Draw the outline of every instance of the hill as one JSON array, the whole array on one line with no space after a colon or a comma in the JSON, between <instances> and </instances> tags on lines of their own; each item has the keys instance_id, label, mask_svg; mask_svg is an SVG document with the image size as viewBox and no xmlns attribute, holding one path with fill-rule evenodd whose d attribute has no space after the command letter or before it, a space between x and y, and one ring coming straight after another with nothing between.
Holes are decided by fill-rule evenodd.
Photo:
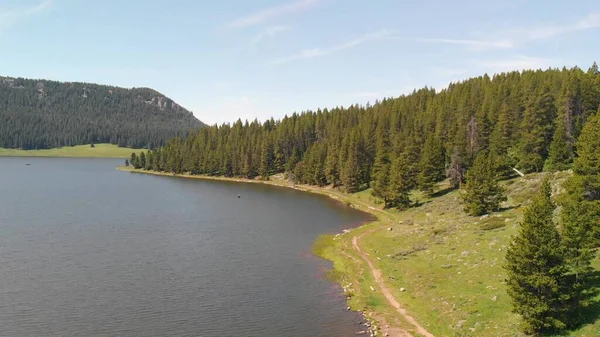
<instances>
[{"instance_id":1,"label":"hill","mask_svg":"<svg viewBox=\"0 0 600 337\"><path fill-rule=\"evenodd\" d=\"M95 84L62 82L18 78L0 77L0 147L20 149L45 149L94 143L110 143L124 147L139 148L144 147L153 148L163 145L167 139L187 135L189 131L205 126L192 113L157 91L146 88L137 88L129 89Z\"/></svg>"}]
</instances>

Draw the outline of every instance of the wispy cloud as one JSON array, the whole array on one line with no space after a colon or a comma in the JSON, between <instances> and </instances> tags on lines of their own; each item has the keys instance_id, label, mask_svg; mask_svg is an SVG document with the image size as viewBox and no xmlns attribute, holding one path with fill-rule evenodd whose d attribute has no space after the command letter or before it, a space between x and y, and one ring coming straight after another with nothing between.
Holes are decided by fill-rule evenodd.
<instances>
[{"instance_id":1,"label":"wispy cloud","mask_svg":"<svg viewBox=\"0 0 600 337\"><path fill-rule=\"evenodd\" d=\"M34 5L29 6L11 7L0 7L0 30L8 28L33 15L43 11L51 5L51 0L46 0Z\"/></svg>"},{"instance_id":2,"label":"wispy cloud","mask_svg":"<svg viewBox=\"0 0 600 337\"><path fill-rule=\"evenodd\" d=\"M600 28L600 13L592 13L587 16L574 23L566 24L545 25L507 30L498 34L507 36L517 42L524 42L528 40L537 40L550 38L569 33L597 28Z\"/></svg>"},{"instance_id":3,"label":"wispy cloud","mask_svg":"<svg viewBox=\"0 0 600 337\"><path fill-rule=\"evenodd\" d=\"M511 29L482 34L476 39L429 38L397 38L403 40L431 43L458 45L464 46L470 50L479 51L494 49L514 49L529 42L538 40L547 39L570 33L592 29L600 28L600 13L592 13L578 21L568 24L560 24L525 27Z\"/></svg>"},{"instance_id":4,"label":"wispy cloud","mask_svg":"<svg viewBox=\"0 0 600 337\"><path fill-rule=\"evenodd\" d=\"M267 27L256 35L250 40L253 43L258 43L266 39L271 38L277 35L290 29L290 26L280 25L276 25L274 26L269 26Z\"/></svg>"},{"instance_id":5,"label":"wispy cloud","mask_svg":"<svg viewBox=\"0 0 600 337\"><path fill-rule=\"evenodd\" d=\"M474 50L497 49L510 49L515 47L514 43L510 39L491 41L480 40L464 39L457 39L435 38L412 38L408 40L410 40L418 42L435 43L457 45L462 45Z\"/></svg>"},{"instance_id":6,"label":"wispy cloud","mask_svg":"<svg viewBox=\"0 0 600 337\"><path fill-rule=\"evenodd\" d=\"M228 29L239 29L263 24L268 21L286 15L307 10L315 6L320 0L296 0L296 1L281 5L271 7L233 20L229 22L225 23L224 27Z\"/></svg>"},{"instance_id":7,"label":"wispy cloud","mask_svg":"<svg viewBox=\"0 0 600 337\"><path fill-rule=\"evenodd\" d=\"M375 33L366 34L344 43L325 48L319 48L305 49L294 55L274 60L269 63L273 64L282 64L297 60L308 59L329 55L338 52L372 41L388 38L392 36L393 32L387 30L383 30Z\"/></svg>"}]
</instances>

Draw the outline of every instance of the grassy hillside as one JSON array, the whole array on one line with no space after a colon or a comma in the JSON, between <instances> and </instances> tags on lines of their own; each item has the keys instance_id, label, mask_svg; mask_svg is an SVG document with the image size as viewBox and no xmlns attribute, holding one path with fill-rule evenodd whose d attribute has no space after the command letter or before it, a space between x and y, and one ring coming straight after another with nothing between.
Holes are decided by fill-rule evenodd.
<instances>
[{"instance_id":1,"label":"grassy hillside","mask_svg":"<svg viewBox=\"0 0 600 337\"><path fill-rule=\"evenodd\" d=\"M334 276L347 290L353 309L379 312L389 324L402 324L395 311L378 292L368 268L352 248L352 238L362 234L360 245L383 274L395 297L419 323L436 336L522 336L519 329L520 318L511 312L511 302L505 290L505 272L502 267L507 246L512 235L516 234L524 208L540 186L543 174L535 174L505 182L509 199L503 211L484 217L470 217L463 212L458 191L445 190L443 185L437 197L430 199L421 198L422 206L403 212L382 210L368 190L342 198L345 202L379 215L378 221L337 236L321 237L314 248L318 254L332 260L335 266ZM597 303L589 309L589 323L568 336L588 337L600 336L600 307ZM569 174L564 172L553 175L555 194L560 190L560 184ZM600 270L600 258L594 261L595 268Z\"/></svg>"},{"instance_id":2,"label":"grassy hillside","mask_svg":"<svg viewBox=\"0 0 600 337\"><path fill-rule=\"evenodd\" d=\"M134 149L119 147L117 145L107 144L97 144L92 148L89 144L70 147L66 147L43 150L30 150L10 149L0 148L0 156L25 157L86 157L109 158L129 158Z\"/></svg>"}]
</instances>

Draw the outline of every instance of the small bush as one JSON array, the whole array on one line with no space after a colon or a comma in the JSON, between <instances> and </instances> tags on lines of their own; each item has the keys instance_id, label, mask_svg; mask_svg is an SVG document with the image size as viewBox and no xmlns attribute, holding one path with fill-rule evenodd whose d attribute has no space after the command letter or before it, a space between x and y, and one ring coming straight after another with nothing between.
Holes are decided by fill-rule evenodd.
<instances>
[{"instance_id":1,"label":"small bush","mask_svg":"<svg viewBox=\"0 0 600 337\"><path fill-rule=\"evenodd\" d=\"M506 224L503 220L499 220L493 219L496 221L491 221L483 224L480 228L482 230L487 231L505 227L507 225Z\"/></svg>"}]
</instances>

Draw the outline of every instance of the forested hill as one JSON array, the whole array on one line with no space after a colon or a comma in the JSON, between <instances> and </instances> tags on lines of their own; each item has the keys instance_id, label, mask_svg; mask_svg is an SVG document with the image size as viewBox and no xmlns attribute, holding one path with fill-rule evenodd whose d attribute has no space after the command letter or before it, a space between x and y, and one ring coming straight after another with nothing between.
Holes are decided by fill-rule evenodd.
<instances>
[{"instance_id":1,"label":"forested hill","mask_svg":"<svg viewBox=\"0 0 600 337\"><path fill-rule=\"evenodd\" d=\"M414 187L430 193L436 182L449 177L458 187L465 179L465 174L481 151L488 149L499 176L509 176L514 166L524 172L567 169L572 165L576 149L576 141L586 120L597 112L600 102L600 71L595 63L590 69L554 69L503 73L491 77L486 75L451 84L440 92L427 88L396 98L383 100L372 105L309 111L274 121L226 124L198 130L189 137L172 139L164 148L146 154L144 160L133 164L160 171L245 177L268 176L275 173L288 172L296 181L309 184L341 186L352 192L369 187L390 206L398 202L398 193Z\"/></svg>"},{"instance_id":2,"label":"forested hill","mask_svg":"<svg viewBox=\"0 0 600 337\"><path fill-rule=\"evenodd\" d=\"M109 143L136 148L146 147L153 148L163 145L167 139L188 134L190 130L195 130L205 125L194 117L192 113L160 93L148 88L140 88L128 89L102 85L83 83L65 83L53 81L0 77L0 148L42 149L93 143Z\"/></svg>"}]
</instances>

